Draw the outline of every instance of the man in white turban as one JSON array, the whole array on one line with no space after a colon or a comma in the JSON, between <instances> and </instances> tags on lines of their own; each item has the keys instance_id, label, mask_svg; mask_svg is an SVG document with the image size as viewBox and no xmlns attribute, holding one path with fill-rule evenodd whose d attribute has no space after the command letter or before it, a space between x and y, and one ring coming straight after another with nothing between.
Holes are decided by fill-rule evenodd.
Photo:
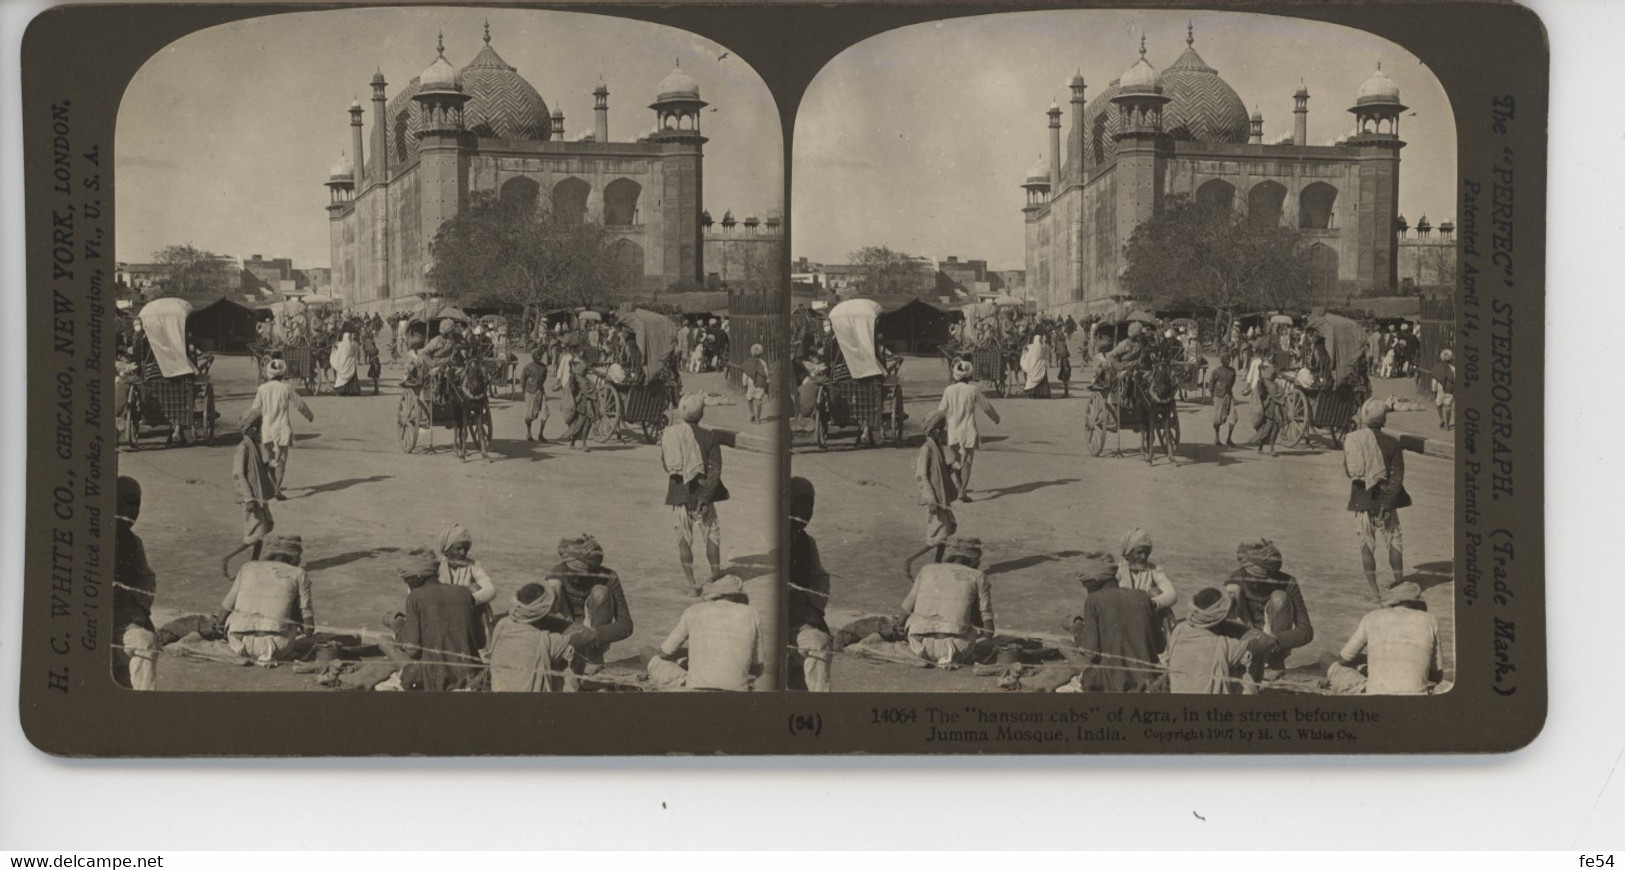
<instances>
[{"instance_id":1,"label":"man in white turban","mask_svg":"<svg viewBox=\"0 0 1625 870\"><path fill-rule=\"evenodd\" d=\"M691 594L698 594L699 587L694 574L693 546L697 531L704 540L711 578L721 575L720 528L714 503L728 499L729 494L722 480L722 454L716 434L698 425L704 414L704 394L695 392L684 395L679 402L677 413L679 419L667 426L661 437L662 463L668 477L668 490L665 503L673 509L678 537L679 560Z\"/></svg>"},{"instance_id":2,"label":"man in white turban","mask_svg":"<svg viewBox=\"0 0 1625 870\"><path fill-rule=\"evenodd\" d=\"M1380 537L1386 548L1395 586L1403 581L1403 535L1397 511L1412 504L1411 499L1404 487L1404 461L1403 450L1397 438L1382 431L1389 410L1383 399L1371 398L1360 409L1360 426L1344 440L1344 464L1351 486L1347 509L1354 514L1357 540L1360 544L1364 571L1374 600L1380 603L1383 595L1377 580L1376 544Z\"/></svg>"}]
</instances>

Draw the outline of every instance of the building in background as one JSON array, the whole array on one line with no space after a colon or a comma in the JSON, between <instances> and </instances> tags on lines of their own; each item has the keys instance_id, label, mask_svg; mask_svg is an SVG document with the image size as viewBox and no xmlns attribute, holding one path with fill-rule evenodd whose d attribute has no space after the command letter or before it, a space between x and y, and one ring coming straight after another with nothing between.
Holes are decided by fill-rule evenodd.
<instances>
[{"instance_id":1,"label":"building in background","mask_svg":"<svg viewBox=\"0 0 1625 870\"><path fill-rule=\"evenodd\" d=\"M430 246L439 227L479 192L536 203L567 219L601 223L622 241L625 286L614 289L621 295L647 297L670 288L700 288L707 277L702 210L703 102L698 83L679 66L650 88L653 130L633 140L616 141L610 134L609 89L603 82L595 89L591 132L567 141L565 116L549 107L533 84L497 54L487 25L482 49L460 69L447 60L443 45L422 73L392 94L381 72L371 78L371 130L364 130L365 111L358 101L348 107L352 146L332 167L328 180L332 291L350 308L387 311L416 309L429 288Z\"/></svg>"},{"instance_id":2,"label":"building in background","mask_svg":"<svg viewBox=\"0 0 1625 870\"><path fill-rule=\"evenodd\" d=\"M1308 144L1309 93L1301 86L1293 96L1294 133L1274 145L1262 142L1263 115L1247 112L1241 97L1194 50L1194 32L1187 30L1185 52L1160 72L1149 60L1142 36L1139 59L1091 100L1081 73L1070 80L1070 129L1062 139L1062 109L1053 102L1047 110L1049 151L1023 176L1027 295L1044 311L1085 313L1109 308L1122 301L1123 251L1135 228L1156 214L1166 198L1177 195L1230 208L1256 224L1295 226L1312 240L1317 297L1329 301L1360 295L1387 295L1399 288L1398 237L1396 227L1400 156L1399 119L1405 110L1397 85L1378 68L1354 95L1352 133L1330 145Z\"/></svg>"},{"instance_id":3,"label":"building in background","mask_svg":"<svg viewBox=\"0 0 1625 870\"><path fill-rule=\"evenodd\" d=\"M771 281L777 284L782 269L783 243L782 220L778 212L769 212L763 220L749 215L742 221L736 221L731 211L725 212L720 221L714 221L708 210L701 213L704 259L708 286L728 285L746 281Z\"/></svg>"},{"instance_id":4,"label":"building in background","mask_svg":"<svg viewBox=\"0 0 1625 870\"><path fill-rule=\"evenodd\" d=\"M1412 293L1433 294L1452 291L1456 285L1457 259L1457 241L1454 235L1455 225L1449 220L1444 220L1437 226L1437 235L1425 214L1418 221L1413 235L1405 218L1401 215L1397 220L1400 293L1407 295Z\"/></svg>"}]
</instances>

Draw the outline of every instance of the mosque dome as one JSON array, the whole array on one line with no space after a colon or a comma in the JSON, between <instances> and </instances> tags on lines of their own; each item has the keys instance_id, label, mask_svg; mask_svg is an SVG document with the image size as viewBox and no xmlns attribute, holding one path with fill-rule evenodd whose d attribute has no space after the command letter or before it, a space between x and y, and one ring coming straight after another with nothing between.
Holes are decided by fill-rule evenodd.
<instances>
[{"instance_id":1,"label":"mosque dome","mask_svg":"<svg viewBox=\"0 0 1625 870\"><path fill-rule=\"evenodd\" d=\"M435 59L418 77L421 90L450 90L457 89L459 82L458 72L441 52Z\"/></svg>"},{"instance_id":2,"label":"mosque dome","mask_svg":"<svg viewBox=\"0 0 1625 870\"><path fill-rule=\"evenodd\" d=\"M1194 36L1187 34L1187 48L1174 63L1162 72L1163 93L1171 100L1164 109L1163 130L1177 140L1209 142L1246 143L1250 137L1249 115L1241 98L1194 49Z\"/></svg>"},{"instance_id":3,"label":"mosque dome","mask_svg":"<svg viewBox=\"0 0 1625 870\"><path fill-rule=\"evenodd\" d=\"M1048 165L1043 155L1039 155L1026 174L1024 185L1033 185L1042 184L1047 185L1051 182Z\"/></svg>"},{"instance_id":4,"label":"mosque dome","mask_svg":"<svg viewBox=\"0 0 1625 870\"><path fill-rule=\"evenodd\" d=\"M662 79L657 87L657 102L663 102L675 100L700 100L700 92L698 83L690 76L682 70L679 63L666 77Z\"/></svg>"},{"instance_id":5,"label":"mosque dome","mask_svg":"<svg viewBox=\"0 0 1625 870\"><path fill-rule=\"evenodd\" d=\"M330 168L329 181L354 181L354 162L347 156L342 154Z\"/></svg>"},{"instance_id":6,"label":"mosque dome","mask_svg":"<svg viewBox=\"0 0 1625 870\"><path fill-rule=\"evenodd\" d=\"M536 141L550 140L552 125L549 109L536 89L499 56L490 44L490 37L487 31L485 47L460 72L463 91L470 98L463 110L464 123L467 129L479 137Z\"/></svg>"},{"instance_id":7,"label":"mosque dome","mask_svg":"<svg viewBox=\"0 0 1625 870\"><path fill-rule=\"evenodd\" d=\"M1142 47L1141 58L1118 78L1119 94L1152 93L1161 90L1163 85L1161 77L1145 58Z\"/></svg>"},{"instance_id":8,"label":"mosque dome","mask_svg":"<svg viewBox=\"0 0 1625 870\"><path fill-rule=\"evenodd\" d=\"M1399 87L1382 71L1380 63L1375 72L1361 87L1358 93L1357 105L1363 105L1371 103L1398 103L1400 99Z\"/></svg>"}]
</instances>

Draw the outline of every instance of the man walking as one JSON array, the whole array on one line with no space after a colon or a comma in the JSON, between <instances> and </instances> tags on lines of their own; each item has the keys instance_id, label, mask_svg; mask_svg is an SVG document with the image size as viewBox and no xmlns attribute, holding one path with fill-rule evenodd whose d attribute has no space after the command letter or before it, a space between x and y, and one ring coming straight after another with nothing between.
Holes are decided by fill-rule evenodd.
<instances>
[{"instance_id":1,"label":"man walking","mask_svg":"<svg viewBox=\"0 0 1625 870\"><path fill-rule=\"evenodd\" d=\"M1354 514L1357 537L1360 543L1364 571L1374 599L1380 603L1383 597L1377 579L1376 545L1379 537L1386 548L1394 586L1403 581L1403 534L1397 510L1410 506L1412 502L1404 487L1404 455L1398 439L1382 431L1388 410L1386 403L1374 397L1363 405L1360 412L1362 426L1346 438L1344 445L1344 465L1351 484L1347 509Z\"/></svg>"},{"instance_id":2,"label":"man walking","mask_svg":"<svg viewBox=\"0 0 1625 870\"><path fill-rule=\"evenodd\" d=\"M698 425L704 414L704 395L699 393L689 393L681 398L677 411L680 419L663 430L661 443L663 465L668 475L668 490L665 503L673 509L677 527L679 560L691 594L698 594L699 586L695 581L693 548L696 532L703 536L711 578L721 575L720 530L715 504L728 498L729 494L722 480L722 453L714 433Z\"/></svg>"},{"instance_id":3,"label":"man walking","mask_svg":"<svg viewBox=\"0 0 1625 870\"><path fill-rule=\"evenodd\" d=\"M313 413L291 385L286 380L286 363L280 359L272 359L267 366L267 381L257 388L248 416L259 415L262 444L265 448L266 464L274 469L273 498L284 501L283 486L290 449L294 440L291 425L291 411L296 410L310 423L315 419Z\"/></svg>"},{"instance_id":4,"label":"man walking","mask_svg":"<svg viewBox=\"0 0 1625 870\"><path fill-rule=\"evenodd\" d=\"M1220 355L1220 364L1211 371L1208 377L1207 388L1212 398L1214 411L1213 416L1214 440L1215 446L1235 447L1232 439L1233 433L1238 417L1233 393L1238 374L1231 364L1231 355L1226 352ZM1221 428L1228 426L1221 441L1220 433Z\"/></svg>"},{"instance_id":5,"label":"man walking","mask_svg":"<svg viewBox=\"0 0 1625 870\"><path fill-rule=\"evenodd\" d=\"M943 413L947 429L948 461L956 470L959 500L970 501L969 484L974 456L979 444L979 434L976 413L982 411L996 424L1000 423L1000 415L972 381L973 367L969 361L959 360L954 363L953 374L954 382L945 389L937 410Z\"/></svg>"}]
</instances>

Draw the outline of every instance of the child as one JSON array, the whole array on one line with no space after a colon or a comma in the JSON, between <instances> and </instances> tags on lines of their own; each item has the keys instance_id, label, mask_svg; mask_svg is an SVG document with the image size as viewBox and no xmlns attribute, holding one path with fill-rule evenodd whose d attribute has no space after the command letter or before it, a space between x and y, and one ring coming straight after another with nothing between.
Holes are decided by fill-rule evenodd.
<instances>
[{"instance_id":1,"label":"child","mask_svg":"<svg viewBox=\"0 0 1625 870\"><path fill-rule=\"evenodd\" d=\"M544 387L548 371L542 360L542 351L535 351L531 357L531 361L522 371L521 384L525 399L525 424L527 441L536 441L547 443L544 435L548 414L546 395ZM536 420L540 420L535 437L531 436L531 425Z\"/></svg>"},{"instance_id":2,"label":"child","mask_svg":"<svg viewBox=\"0 0 1625 870\"><path fill-rule=\"evenodd\" d=\"M275 480L271 468L265 461L261 445L261 414L252 408L240 421L242 437L233 459L233 478L238 501L244 508L244 535L241 545L226 555L222 562L222 575L229 581L234 577L229 567L230 559L251 548L250 561L260 560L263 540L275 528L269 502L275 490Z\"/></svg>"}]
</instances>

